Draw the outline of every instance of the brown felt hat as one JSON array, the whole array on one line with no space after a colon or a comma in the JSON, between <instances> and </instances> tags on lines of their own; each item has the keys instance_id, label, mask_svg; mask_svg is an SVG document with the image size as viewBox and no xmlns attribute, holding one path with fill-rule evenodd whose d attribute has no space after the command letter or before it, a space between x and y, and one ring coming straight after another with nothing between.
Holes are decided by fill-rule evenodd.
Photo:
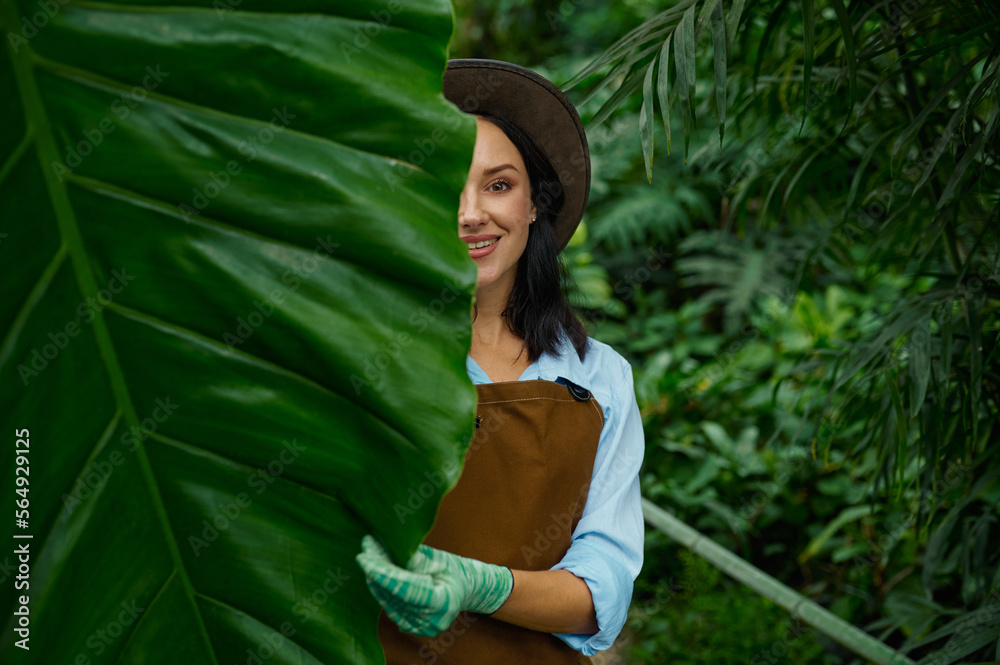
<instances>
[{"instance_id":1,"label":"brown felt hat","mask_svg":"<svg viewBox=\"0 0 1000 665\"><path fill-rule=\"evenodd\" d=\"M554 84L533 71L511 63L486 59L455 59L448 62L443 82L444 96L462 111L469 113L493 113L517 125L530 136L550 161L560 181L566 199L555 220L556 241L560 251L565 247L583 216L589 194L591 173L588 144L582 123L574 106Z\"/></svg>"}]
</instances>

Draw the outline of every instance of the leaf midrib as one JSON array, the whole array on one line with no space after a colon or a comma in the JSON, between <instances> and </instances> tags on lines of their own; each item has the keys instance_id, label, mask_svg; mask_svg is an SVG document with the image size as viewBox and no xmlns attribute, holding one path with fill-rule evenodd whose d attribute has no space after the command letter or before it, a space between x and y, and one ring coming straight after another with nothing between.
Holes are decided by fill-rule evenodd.
<instances>
[{"instance_id":1,"label":"leaf midrib","mask_svg":"<svg viewBox=\"0 0 1000 665\"><path fill-rule=\"evenodd\" d=\"M20 52L10 54L20 96L25 114L26 134L34 134L37 154L49 194L61 238L68 251L80 291L84 299L97 297L98 291L96 281L89 268L87 255L65 186L59 183L52 172L43 165L59 162L55 139L35 81L32 61L36 55L30 46L23 46ZM175 569L181 579L201 635L213 662L218 665L214 650L195 598L195 593L166 515L166 510L146 453L144 443L140 443L136 450L141 470ZM102 312L97 312L92 323L94 335L117 403L129 425L138 428L140 424ZM15 33L19 17L19 13L11 0L4 0L0 6L0 24L4 24L11 33Z\"/></svg>"}]
</instances>

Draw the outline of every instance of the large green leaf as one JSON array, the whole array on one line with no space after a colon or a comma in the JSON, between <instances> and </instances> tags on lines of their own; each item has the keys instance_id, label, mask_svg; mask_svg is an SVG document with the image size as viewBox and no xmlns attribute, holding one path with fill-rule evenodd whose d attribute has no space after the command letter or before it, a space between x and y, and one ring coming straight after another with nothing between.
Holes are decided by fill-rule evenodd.
<instances>
[{"instance_id":1,"label":"large green leaf","mask_svg":"<svg viewBox=\"0 0 1000 665\"><path fill-rule=\"evenodd\" d=\"M447 0L398 3L241 0L77 3L0 0L5 46L0 61L0 252L5 296L0 303L0 411L6 460L2 472L5 527L33 538L5 541L0 567L18 565L10 544L30 544L30 590L16 591L9 573L0 589L5 617L21 606L16 597L30 592L30 652L16 648L15 620L4 622L0 661L43 663L361 663L382 661L375 626L378 610L353 559L364 533L375 532L403 559L430 529L438 502L457 478L465 446L472 437L475 391L464 370L475 267L456 235L456 207L471 155L475 123L444 100L440 90L453 14ZM29 526L15 529L13 508L15 430L29 431Z\"/></svg>"}]
</instances>

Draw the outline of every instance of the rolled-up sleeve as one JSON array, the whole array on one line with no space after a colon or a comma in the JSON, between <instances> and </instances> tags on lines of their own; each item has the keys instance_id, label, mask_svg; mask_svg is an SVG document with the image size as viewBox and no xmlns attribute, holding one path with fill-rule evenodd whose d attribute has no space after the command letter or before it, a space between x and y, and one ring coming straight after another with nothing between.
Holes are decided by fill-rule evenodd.
<instances>
[{"instance_id":1,"label":"rolled-up sleeve","mask_svg":"<svg viewBox=\"0 0 1000 665\"><path fill-rule=\"evenodd\" d=\"M563 559L551 570L566 569L583 579L591 591L600 630L595 635L554 634L587 657L611 646L624 626L635 580L642 566L644 533L638 474L642 463L645 446L641 418L635 396L632 368L621 358L621 367L613 370L619 380L613 391L612 407L602 430L585 508L572 537L571 545Z\"/></svg>"}]
</instances>

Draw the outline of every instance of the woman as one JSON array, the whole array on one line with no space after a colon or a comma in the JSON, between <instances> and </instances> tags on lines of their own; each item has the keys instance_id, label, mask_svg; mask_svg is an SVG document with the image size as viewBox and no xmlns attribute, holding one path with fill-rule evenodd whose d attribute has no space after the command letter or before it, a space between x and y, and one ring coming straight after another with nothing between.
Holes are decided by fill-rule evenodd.
<instances>
[{"instance_id":1,"label":"woman","mask_svg":"<svg viewBox=\"0 0 1000 665\"><path fill-rule=\"evenodd\" d=\"M394 564L377 540L367 535L358 558L371 591L383 608L378 631L389 665L417 663L586 663L589 656L611 645L622 628L642 558L643 529L638 478L645 443L629 364L611 348L589 337L561 294L558 256L581 219L589 190L590 164L585 134L575 109L553 84L531 71L509 63L486 60L452 60L444 77L445 96L462 110L477 115L477 137L469 176L460 198L458 231L478 269L472 341L466 368L478 394L476 429L458 484L444 497L433 529L405 569Z\"/></svg>"}]
</instances>

